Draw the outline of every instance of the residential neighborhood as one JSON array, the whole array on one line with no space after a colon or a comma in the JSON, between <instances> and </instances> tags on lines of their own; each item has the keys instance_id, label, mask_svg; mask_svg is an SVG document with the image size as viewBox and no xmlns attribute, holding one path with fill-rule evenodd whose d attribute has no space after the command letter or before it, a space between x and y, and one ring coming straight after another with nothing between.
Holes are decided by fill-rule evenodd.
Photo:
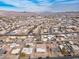
<instances>
[{"instance_id":1,"label":"residential neighborhood","mask_svg":"<svg viewBox=\"0 0 79 59\"><path fill-rule=\"evenodd\" d=\"M66 14L62 15L63 14L47 16L37 15L31 15L27 16L23 15L15 16L17 15L10 15L10 17L8 16L0 16L0 59L37 59L58 57L65 57L69 56L73 57L75 56L79 56L79 14L77 15L73 13L72 14L71 16L69 12L66 16Z\"/></svg>"}]
</instances>

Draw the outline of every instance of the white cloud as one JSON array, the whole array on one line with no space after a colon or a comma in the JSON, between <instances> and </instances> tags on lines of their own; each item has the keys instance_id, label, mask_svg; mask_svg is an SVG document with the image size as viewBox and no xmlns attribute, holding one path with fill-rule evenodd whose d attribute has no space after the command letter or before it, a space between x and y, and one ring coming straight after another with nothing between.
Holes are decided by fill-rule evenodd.
<instances>
[{"instance_id":1,"label":"white cloud","mask_svg":"<svg viewBox=\"0 0 79 59\"><path fill-rule=\"evenodd\" d=\"M77 7L75 6L76 7L72 6L70 6L74 4L75 3L79 3L79 0L73 0L69 1L65 0L55 0L49 3L49 0L36 0L40 3L38 4L36 4L28 0L0 0L1 1L2 1L9 4L16 6L18 8L14 8L22 11L36 12L44 12L49 11L47 12L51 11L51 12L56 10L57 11L59 7L61 7L62 6L62 8L66 9L66 8L69 10L70 10L70 8L68 9L67 7L71 7L73 8L71 9L75 9ZM67 5L68 6L66 6L63 7L62 5ZM66 4L72 4L70 5L69 6ZM56 3L54 5L54 2L58 2ZM61 8L60 9L62 12ZM57 9L57 7L58 7L58 8Z\"/></svg>"},{"instance_id":2,"label":"white cloud","mask_svg":"<svg viewBox=\"0 0 79 59\"><path fill-rule=\"evenodd\" d=\"M5 0L7 1L3 0L2 1L4 2L15 6L19 8L23 11L23 10L26 11L36 12L34 11L38 12L45 11L49 11L50 7L49 8L50 4L48 3L46 2L48 1L39 0L40 4L41 5L35 4L34 3L27 0L21 0L23 1L19 0Z\"/></svg>"}]
</instances>

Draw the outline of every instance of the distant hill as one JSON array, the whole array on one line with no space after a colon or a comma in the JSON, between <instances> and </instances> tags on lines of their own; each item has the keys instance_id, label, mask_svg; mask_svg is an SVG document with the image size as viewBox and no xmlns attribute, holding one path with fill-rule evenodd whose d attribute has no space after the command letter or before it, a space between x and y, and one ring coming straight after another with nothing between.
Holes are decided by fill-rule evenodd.
<instances>
[{"instance_id":1,"label":"distant hill","mask_svg":"<svg viewBox=\"0 0 79 59\"><path fill-rule=\"evenodd\" d=\"M68 15L69 16L79 16L79 12L39 12L41 13L37 12L36 13L34 12L21 12L9 11L0 10L0 16L30 16L34 15L35 16L39 15L44 16L51 16L49 15L53 16L57 15L58 16Z\"/></svg>"}]
</instances>

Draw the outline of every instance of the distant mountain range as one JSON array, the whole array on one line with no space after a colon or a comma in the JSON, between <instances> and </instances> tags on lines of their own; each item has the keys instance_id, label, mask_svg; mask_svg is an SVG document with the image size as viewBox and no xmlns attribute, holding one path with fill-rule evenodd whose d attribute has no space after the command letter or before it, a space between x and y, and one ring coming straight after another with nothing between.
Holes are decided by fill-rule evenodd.
<instances>
[{"instance_id":1,"label":"distant mountain range","mask_svg":"<svg viewBox=\"0 0 79 59\"><path fill-rule=\"evenodd\" d=\"M0 16L12 16L13 15L18 16L22 15L20 16L26 16L39 15L45 16L52 15L75 15L79 16L79 12L21 12L9 11L0 10Z\"/></svg>"}]
</instances>

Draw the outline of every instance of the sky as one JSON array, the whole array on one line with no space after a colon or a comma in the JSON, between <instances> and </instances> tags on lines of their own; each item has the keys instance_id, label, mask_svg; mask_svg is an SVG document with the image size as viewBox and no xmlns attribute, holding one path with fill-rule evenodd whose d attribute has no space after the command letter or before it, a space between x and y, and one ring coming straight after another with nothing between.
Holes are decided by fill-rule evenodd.
<instances>
[{"instance_id":1,"label":"sky","mask_svg":"<svg viewBox=\"0 0 79 59\"><path fill-rule=\"evenodd\" d=\"M66 12L79 11L79 0L0 0L0 10L14 11L21 12L25 12L23 11L28 12Z\"/></svg>"}]
</instances>

